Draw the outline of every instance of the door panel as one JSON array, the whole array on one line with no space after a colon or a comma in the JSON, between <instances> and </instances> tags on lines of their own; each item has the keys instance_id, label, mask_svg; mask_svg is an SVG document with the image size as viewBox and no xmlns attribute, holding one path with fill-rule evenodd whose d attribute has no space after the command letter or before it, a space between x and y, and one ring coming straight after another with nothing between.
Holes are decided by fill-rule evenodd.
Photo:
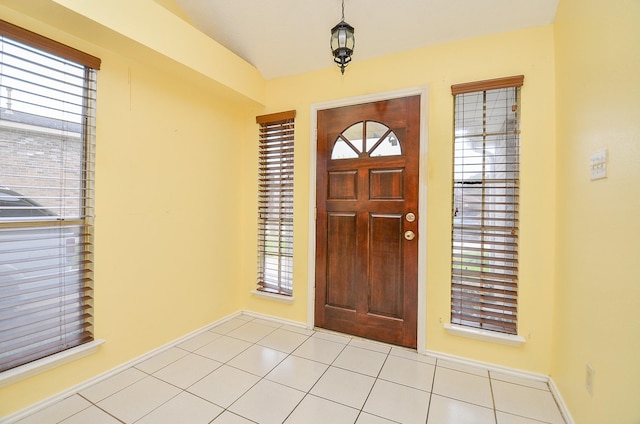
<instances>
[{"instance_id":1,"label":"door panel","mask_svg":"<svg viewBox=\"0 0 640 424\"><path fill-rule=\"evenodd\" d=\"M328 200L357 200L357 181L358 174L357 170L347 170L343 171L329 172L329 181L328 194L327 196Z\"/></svg>"},{"instance_id":2,"label":"door panel","mask_svg":"<svg viewBox=\"0 0 640 424\"><path fill-rule=\"evenodd\" d=\"M393 318L402 319L403 315L403 250L402 223L403 215L399 214L391 215L370 214L370 239L369 284L368 291L370 295L368 309L369 313ZM387 284L391 281L397 284Z\"/></svg>"},{"instance_id":3,"label":"door panel","mask_svg":"<svg viewBox=\"0 0 640 424\"><path fill-rule=\"evenodd\" d=\"M391 199L400 200L404 199L404 169L387 169L385 170L371 170L369 179L370 183L370 200L378 200Z\"/></svg>"},{"instance_id":4,"label":"door panel","mask_svg":"<svg viewBox=\"0 0 640 424\"><path fill-rule=\"evenodd\" d=\"M418 201L419 137L420 96L404 98L319 111L318 118L316 253L316 295L315 318L316 326L405 346L416 347L417 309L417 239L407 240L403 235L408 230L417 234L418 220L406 220L406 213L417 214Z\"/></svg>"},{"instance_id":5,"label":"door panel","mask_svg":"<svg viewBox=\"0 0 640 424\"><path fill-rule=\"evenodd\" d=\"M356 263L357 231L357 224L356 213L332 213L328 215L327 232L328 244L335 247L328 251L326 287L326 304L332 306L356 311L356 270L352 265Z\"/></svg>"}]
</instances>

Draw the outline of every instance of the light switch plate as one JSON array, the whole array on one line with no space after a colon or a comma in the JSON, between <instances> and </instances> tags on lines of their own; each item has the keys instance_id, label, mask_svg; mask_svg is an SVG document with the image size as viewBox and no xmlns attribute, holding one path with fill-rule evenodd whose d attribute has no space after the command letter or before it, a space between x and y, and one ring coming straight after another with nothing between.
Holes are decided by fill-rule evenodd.
<instances>
[{"instance_id":1,"label":"light switch plate","mask_svg":"<svg viewBox=\"0 0 640 424\"><path fill-rule=\"evenodd\" d=\"M590 159L590 170L591 180L595 180L602 179L607 177L607 153L606 149L597 152L592 155Z\"/></svg>"}]
</instances>

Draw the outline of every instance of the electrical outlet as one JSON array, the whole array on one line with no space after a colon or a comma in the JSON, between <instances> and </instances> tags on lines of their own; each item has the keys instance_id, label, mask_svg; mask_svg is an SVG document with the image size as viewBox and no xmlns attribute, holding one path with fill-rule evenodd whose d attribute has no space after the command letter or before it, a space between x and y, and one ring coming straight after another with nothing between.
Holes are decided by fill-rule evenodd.
<instances>
[{"instance_id":1,"label":"electrical outlet","mask_svg":"<svg viewBox=\"0 0 640 424\"><path fill-rule=\"evenodd\" d=\"M593 395L593 387L595 370L593 368L590 363L586 362L585 383L585 387L590 395Z\"/></svg>"}]
</instances>

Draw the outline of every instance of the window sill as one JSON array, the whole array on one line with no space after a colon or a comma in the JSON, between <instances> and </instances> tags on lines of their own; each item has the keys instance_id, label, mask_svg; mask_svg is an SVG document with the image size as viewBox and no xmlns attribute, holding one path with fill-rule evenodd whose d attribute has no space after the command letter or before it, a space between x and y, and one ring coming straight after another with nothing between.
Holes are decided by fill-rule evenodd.
<instances>
[{"instance_id":1,"label":"window sill","mask_svg":"<svg viewBox=\"0 0 640 424\"><path fill-rule=\"evenodd\" d=\"M98 339L84 344L27 364L0 373L0 388L35 375L42 373L51 369L91 354L95 353L100 345L106 342L102 339Z\"/></svg>"},{"instance_id":2,"label":"window sill","mask_svg":"<svg viewBox=\"0 0 640 424\"><path fill-rule=\"evenodd\" d=\"M295 301L293 296L287 296L270 293L265 292L257 290L254 290L250 292L257 297L266 299L275 300L284 303L291 304Z\"/></svg>"},{"instance_id":3,"label":"window sill","mask_svg":"<svg viewBox=\"0 0 640 424\"><path fill-rule=\"evenodd\" d=\"M466 327L454 324L445 324L444 327L449 334L491 342L514 346L519 346L526 342L525 338L521 336L504 334L502 333L485 330Z\"/></svg>"}]
</instances>

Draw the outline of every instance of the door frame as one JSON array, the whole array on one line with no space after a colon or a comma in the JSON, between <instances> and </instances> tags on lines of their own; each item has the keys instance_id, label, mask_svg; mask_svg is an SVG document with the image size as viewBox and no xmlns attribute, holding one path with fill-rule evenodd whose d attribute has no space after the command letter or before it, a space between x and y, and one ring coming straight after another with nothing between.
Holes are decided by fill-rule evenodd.
<instances>
[{"instance_id":1,"label":"door frame","mask_svg":"<svg viewBox=\"0 0 640 424\"><path fill-rule=\"evenodd\" d=\"M427 266L427 183L428 141L428 117L429 93L428 86L418 87L316 103L310 106L310 119L309 198L309 225L308 232L309 238L308 253L308 302L307 325L309 329L313 329L315 322L315 278L316 256L316 175L317 153L317 112L322 110L412 96L420 95L420 159L419 164L418 247L417 340L417 352L426 355L426 288Z\"/></svg>"}]
</instances>

